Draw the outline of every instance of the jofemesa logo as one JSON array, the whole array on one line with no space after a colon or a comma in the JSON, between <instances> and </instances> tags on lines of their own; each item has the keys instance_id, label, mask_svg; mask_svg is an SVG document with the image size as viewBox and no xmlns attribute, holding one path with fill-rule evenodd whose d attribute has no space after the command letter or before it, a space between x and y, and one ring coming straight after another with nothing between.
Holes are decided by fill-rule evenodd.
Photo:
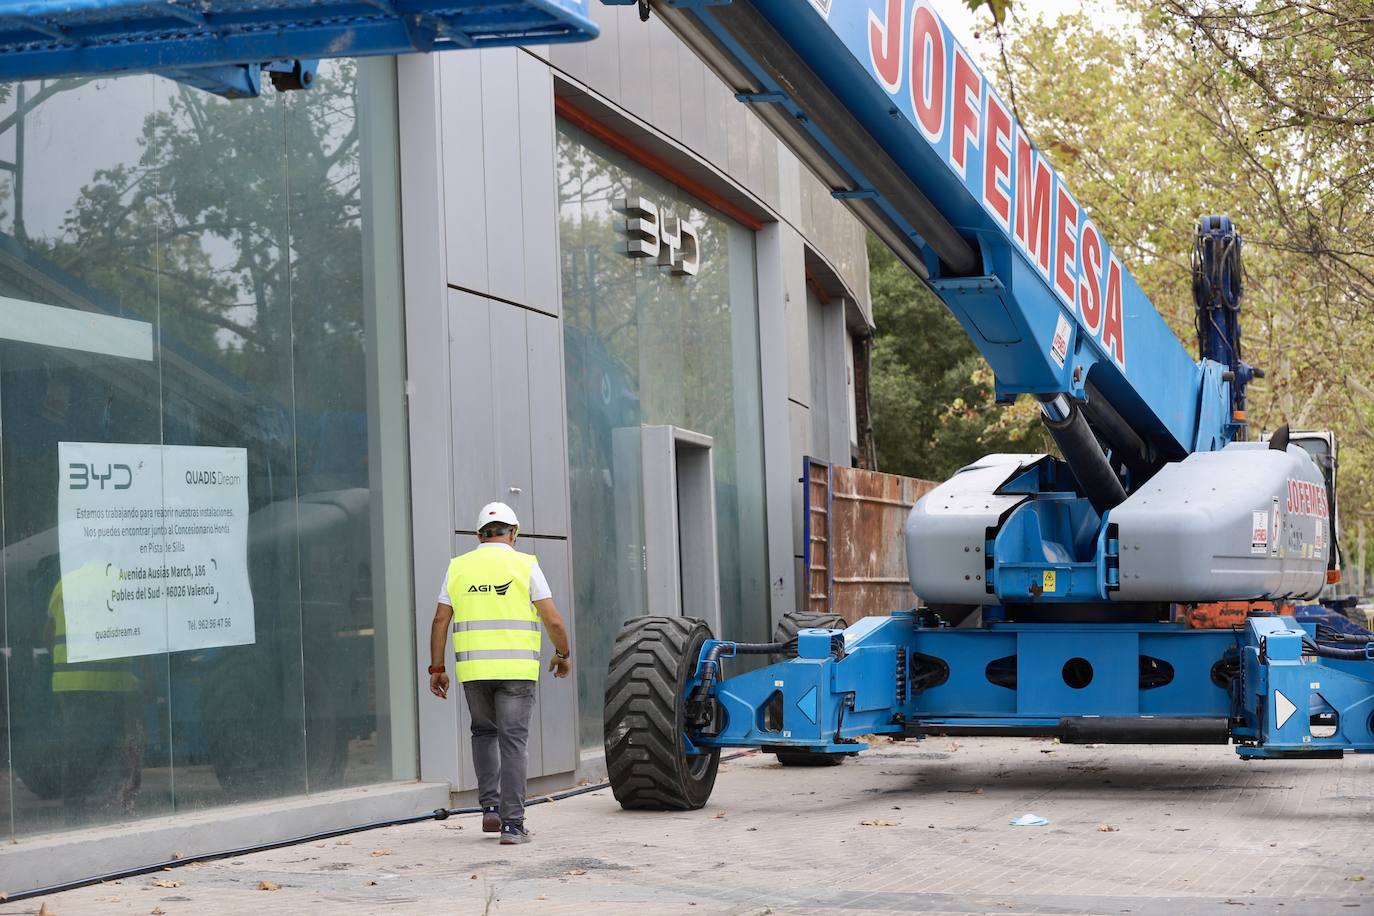
<instances>
[{"instance_id":1,"label":"jofemesa logo","mask_svg":"<svg viewBox=\"0 0 1374 916\"><path fill-rule=\"evenodd\" d=\"M113 490L124 490L131 487L133 478L132 470L128 464L107 464L102 467L95 464L69 463L69 490L83 490L95 486L102 490L106 489L108 483Z\"/></svg>"},{"instance_id":2,"label":"jofemesa logo","mask_svg":"<svg viewBox=\"0 0 1374 916\"><path fill-rule=\"evenodd\" d=\"M513 580L508 580L506 583L498 585L483 584L479 585L475 584L470 586L468 590L469 593L494 593L499 596L504 596L507 592Z\"/></svg>"}]
</instances>

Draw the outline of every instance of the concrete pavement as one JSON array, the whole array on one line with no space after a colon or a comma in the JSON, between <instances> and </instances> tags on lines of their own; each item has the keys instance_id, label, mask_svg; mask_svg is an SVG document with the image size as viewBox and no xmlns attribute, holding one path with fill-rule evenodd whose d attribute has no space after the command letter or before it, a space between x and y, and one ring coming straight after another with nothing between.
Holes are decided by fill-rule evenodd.
<instances>
[{"instance_id":1,"label":"concrete pavement","mask_svg":"<svg viewBox=\"0 0 1374 916\"><path fill-rule=\"evenodd\" d=\"M43 901L55 916L94 914L435 914L750 914L1028 913L1039 914L1309 914L1374 912L1374 757L1348 756L1344 761L1242 762L1225 747L1178 748L1066 746L1046 741L1007 739L931 739L921 742L885 743L835 769L782 769L771 756L751 755L723 765L711 803L702 811L675 813L622 812L606 789L530 809L533 844L501 848L472 815L387 829L159 873L21 903L0 904L0 914L35 913ZM1012 827L1007 821L1030 811L1050 819L1046 827Z\"/></svg>"}]
</instances>

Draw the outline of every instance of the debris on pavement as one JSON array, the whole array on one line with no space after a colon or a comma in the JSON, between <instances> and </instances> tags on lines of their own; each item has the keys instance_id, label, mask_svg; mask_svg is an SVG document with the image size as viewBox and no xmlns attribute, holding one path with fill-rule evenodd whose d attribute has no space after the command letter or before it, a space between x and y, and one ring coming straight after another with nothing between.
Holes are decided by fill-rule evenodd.
<instances>
[{"instance_id":1,"label":"debris on pavement","mask_svg":"<svg viewBox=\"0 0 1374 916\"><path fill-rule=\"evenodd\" d=\"M257 889L261 891L275 891L280 890L280 885L266 880L261 880L257 886Z\"/></svg>"},{"instance_id":2,"label":"debris on pavement","mask_svg":"<svg viewBox=\"0 0 1374 916\"><path fill-rule=\"evenodd\" d=\"M1049 824L1048 818L1029 812L1009 821L1010 826L1045 826Z\"/></svg>"},{"instance_id":3,"label":"debris on pavement","mask_svg":"<svg viewBox=\"0 0 1374 916\"><path fill-rule=\"evenodd\" d=\"M892 821L880 819L867 819L861 821L860 824L864 826L897 826L898 824Z\"/></svg>"},{"instance_id":4,"label":"debris on pavement","mask_svg":"<svg viewBox=\"0 0 1374 916\"><path fill-rule=\"evenodd\" d=\"M1118 832L1120 828L1115 825L1105 823L1101 823L1097 828L1099 832Z\"/></svg>"}]
</instances>

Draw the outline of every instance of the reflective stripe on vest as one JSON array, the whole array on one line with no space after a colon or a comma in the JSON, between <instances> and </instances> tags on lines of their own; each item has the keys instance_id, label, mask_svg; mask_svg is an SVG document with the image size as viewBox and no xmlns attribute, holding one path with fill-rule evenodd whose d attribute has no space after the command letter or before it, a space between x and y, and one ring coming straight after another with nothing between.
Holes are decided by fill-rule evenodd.
<instances>
[{"instance_id":1,"label":"reflective stripe on vest","mask_svg":"<svg viewBox=\"0 0 1374 916\"><path fill-rule=\"evenodd\" d=\"M452 559L448 570L447 587L455 619L453 641L458 680L538 680L541 639L538 617L530 602L529 581L536 557L499 546L484 546Z\"/></svg>"}]
</instances>

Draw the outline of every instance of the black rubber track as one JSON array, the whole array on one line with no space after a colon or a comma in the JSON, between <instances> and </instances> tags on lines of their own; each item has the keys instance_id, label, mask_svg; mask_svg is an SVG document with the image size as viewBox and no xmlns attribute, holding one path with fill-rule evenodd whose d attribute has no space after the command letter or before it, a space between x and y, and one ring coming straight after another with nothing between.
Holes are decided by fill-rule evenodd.
<instances>
[{"instance_id":1,"label":"black rubber track","mask_svg":"<svg viewBox=\"0 0 1374 916\"><path fill-rule=\"evenodd\" d=\"M702 644L711 637L709 625L697 618L648 616L630 619L622 627L614 644L607 680L604 710L605 757L608 776L616 800L626 809L663 810L690 810L703 807L711 795L719 763L719 748L706 755L686 755L683 744L686 683L694 672Z\"/></svg>"},{"instance_id":2,"label":"black rubber track","mask_svg":"<svg viewBox=\"0 0 1374 916\"><path fill-rule=\"evenodd\" d=\"M799 630L811 628L844 629L848 624L839 614L803 611L786 613L779 621L775 629L773 641L788 643L784 654L770 656L770 661L774 663L796 657L797 653L796 639ZM829 754L800 751L775 753L777 760L782 766L817 767L836 766L841 764L849 754Z\"/></svg>"}]
</instances>

